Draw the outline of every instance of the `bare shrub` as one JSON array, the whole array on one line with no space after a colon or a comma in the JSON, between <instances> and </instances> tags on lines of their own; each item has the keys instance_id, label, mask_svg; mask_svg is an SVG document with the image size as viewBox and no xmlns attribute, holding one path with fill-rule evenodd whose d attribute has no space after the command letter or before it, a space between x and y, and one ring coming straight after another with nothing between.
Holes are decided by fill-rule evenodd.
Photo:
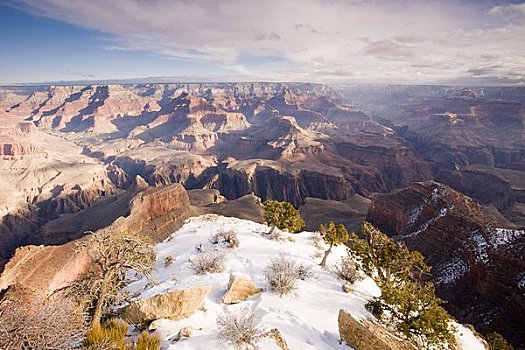
<instances>
[{"instance_id":1,"label":"bare shrub","mask_svg":"<svg viewBox=\"0 0 525 350\"><path fill-rule=\"evenodd\" d=\"M344 256L341 260L340 264L335 267L335 271L338 276L339 277L345 281L346 281L352 284L356 282L357 281L359 277L357 271L355 263L349 258Z\"/></svg>"},{"instance_id":2,"label":"bare shrub","mask_svg":"<svg viewBox=\"0 0 525 350\"><path fill-rule=\"evenodd\" d=\"M25 303L19 300L3 300L0 304L0 349L62 349L67 350L76 348L76 347L83 337L84 331L82 310L65 298L60 298L55 300L49 301L44 305L35 304L30 302Z\"/></svg>"},{"instance_id":3,"label":"bare shrub","mask_svg":"<svg viewBox=\"0 0 525 350\"><path fill-rule=\"evenodd\" d=\"M264 232L263 235L265 237L271 240L278 241L284 241L285 239L285 237L282 231L274 228L268 232Z\"/></svg>"},{"instance_id":4,"label":"bare shrub","mask_svg":"<svg viewBox=\"0 0 525 350\"><path fill-rule=\"evenodd\" d=\"M221 230L216 233L210 237L210 242L215 245L222 244L224 243L229 248L235 249L239 246L240 242L237 236L237 233L233 230Z\"/></svg>"},{"instance_id":5,"label":"bare shrub","mask_svg":"<svg viewBox=\"0 0 525 350\"><path fill-rule=\"evenodd\" d=\"M194 271L196 274L200 275L208 273L218 273L224 271L224 259L225 257L223 253L216 251L204 251L188 259L190 269Z\"/></svg>"},{"instance_id":6,"label":"bare shrub","mask_svg":"<svg viewBox=\"0 0 525 350\"><path fill-rule=\"evenodd\" d=\"M305 280L314 277L314 274L313 267L314 266L301 263L297 265L296 270L296 274L297 278L301 280Z\"/></svg>"},{"instance_id":7,"label":"bare shrub","mask_svg":"<svg viewBox=\"0 0 525 350\"><path fill-rule=\"evenodd\" d=\"M271 290L277 292L281 296L283 296L292 293L296 288L296 284L298 279L297 272L297 263L292 259L283 255L279 255L272 258L265 271L265 277L269 284Z\"/></svg>"},{"instance_id":8,"label":"bare shrub","mask_svg":"<svg viewBox=\"0 0 525 350\"><path fill-rule=\"evenodd\" d=\"M322 236L319 232L315 232L312 236L311 238L313 242L314 247L318 250L320 250L324 251L325 247L324 246L324 240Z\"/></svg>"},{"instance_id":9,"label":"bare shrub","mask_svg":"<svg viewBox=\"0 0 525 350\"><path fill-rule=\"evenodd\" d=\"M242 310L241 314L223 313L217 317L217 322L219 329L218 336L219 340L229 343L236 349L241 350L254 350L258 349L257 343L259 342L260 338L264 336L263 330L259 327L257 318L247 310Z\"/></svg>"}]
</instances>

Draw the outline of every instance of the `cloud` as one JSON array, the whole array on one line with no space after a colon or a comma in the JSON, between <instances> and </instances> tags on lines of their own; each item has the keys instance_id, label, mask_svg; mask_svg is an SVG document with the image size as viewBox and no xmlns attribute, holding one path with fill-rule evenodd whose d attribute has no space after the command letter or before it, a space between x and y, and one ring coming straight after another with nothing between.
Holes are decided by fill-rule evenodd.
<instances>
[{"instance_id":1,"label":"cloud","mask_svg":"<svg viewBox=\"0 0 525 350\"><path fill-rule=\"evenodd\" d=\"M491 16L500 17L508 21L521 21L525 20L525 4L506 4L504 5L498 5L491 8L488 12Z\"/></svg>"},{"instance_id":2,"label":"cloud","mask_svg":"<svg viewBox=\"0 0 525 350\"><path fill-rule=\"evenodd\" d=\"M347 0L223 0L122 0L116 1L96 0L9 0L12 5L27 11L101 32L108 48L133 51L144 50L175 59L204 62L220 69L243 75L247 79L264 79L301 80L325 82L355 81L362 82L388 82L437 83L472 78L476 71L492 65L490 77L508 78L523 84L514 73L525 70L525 24L520 19L525 15L525 4L502 4L490 7L495 2L448 0L390 0L351 1Z\"/></svg>"}]
</instances>

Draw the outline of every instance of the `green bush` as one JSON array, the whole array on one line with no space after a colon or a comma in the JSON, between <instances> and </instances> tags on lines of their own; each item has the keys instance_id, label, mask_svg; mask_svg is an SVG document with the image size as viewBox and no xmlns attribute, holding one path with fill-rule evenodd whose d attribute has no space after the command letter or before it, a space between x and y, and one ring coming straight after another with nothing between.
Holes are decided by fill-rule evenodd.
<instances>
[{"instance_id":1,"label":"green bush","mask_svg":"<svg viewBox=\"0 0 525 350\"><path fill-rule=\"evenodd\" d=\"M504 337L500 334L496 332L491 332L485 336L485 340L487 341L488 346L488 350L514 350L514 347L506 341Z\"/></svg>"},{"instance_id":2,"label":"green bush","mask_svg":"<svg viewBox=\"0 0 525 350\"><path fill-rule=\"evenodd\" d=\"M268 200L263 203L265 212L265 219L267 224L272 227L272 232L275 227L279 228L281 230L285 230L292 233L299 232L304 226L304 221L301 216L299 211L291 204L287 202L281 202L274 200Z\"/></svg>"},{"instance_id":3,"label":"green bush","mask_svg":"<svg viewBox=\"0 0 525 350\"><path fill-rule=\"evenodd\" d=\"M329 246L329 247L325 252L322 260L320 265L325 267L328 255L331 253L333 247L347 242L349 238L349 234L346 229L344 225L341 224L336 226L333 221L329 221L326 227L321 224L319 227L319 231L324 240Z\"/></svg>"},{"instance_id":4,"label":"green bush","mask_svg":"<svg viewBox=\"0 0 525 350\"><path fill-rule=\"evenodd\" d=\"M425 282L423 276L431 269L425 263L421 254L415 251L411 251L402 243L395 242L374 227L369 223L365 222L362 226L363 239L359 238L355 233L351 235L347 245L350 254L356 257L363 270L376 281L382 292L381 297L372 299L367 305L368 309L379 319L394 325L399 332L419 345L423 349L446 349L454 347L456 340L454 334L455 330L451 324L452 318L440 305L444 302L436 297L433 283Z\"/></svg>"},{"instance_id":5,"label":"green bush","mask_svg":"<svg viewBox=\"0 0 525 350\"><path fill-rule=\"evenodd\" d=\"M161 342L161 338L159 334L155 333L151 334L147 331L143 331L139 336L136 343L135 350L159 350L160 348Z\"/></svg>"}]
</instances>

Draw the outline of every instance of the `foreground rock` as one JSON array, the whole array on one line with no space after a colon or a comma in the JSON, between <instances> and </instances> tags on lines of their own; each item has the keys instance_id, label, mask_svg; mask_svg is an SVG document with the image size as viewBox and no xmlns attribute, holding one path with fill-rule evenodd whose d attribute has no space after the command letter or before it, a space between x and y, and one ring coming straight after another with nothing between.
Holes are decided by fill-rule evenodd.
<instances>
[{"instance_id":1,"label":"foreground rock","mask_svg":"<svg viewBox=\"0 0 525 350\"><path fill-rule=\"evenodd\" d=\"M115 198L95 207L87 209L76 214L63 216L51 225L46 225L46 235L52 239L67 237L77 238L83 235L85 231L106 221L111 224L94 233L99 234L123 231L148 235L157 241L164 239L167 235L177 229L188 216L190 211L188 195L182 186L178 184L155 188L150 188L138 178L136 188ZM83 242L89 247L89 236L85 236L74 241L58 246L29 246L17 249L13 258L6 264L5 269L0 276L0 292L8 288L12 289L23 290L33 298L40 299L45 299L55 291L67 286L90 268L90 262L83 250L78 249L78 243Z\"/></svg>"},{"instance_id":2,"label":"foreground rock","mask_svg":"<svg viewBox=\"0 0 525 350\"><path fill-rule=\"evenodd\" d=\"M223 297L221 301L224 304L234 304L239 303L247 299L252 296L262 292L262 289L255 286L250 276L243 274L231 274L226 294Z\"/></svg>"},{"instance_id":3,"label":"foreground rock","mask_svg":"<svg viewBox=\"0 0 525 350\"><path fill-rule=\"evenodd\" d=\"M167 319L178 320L186 318L191 315L202 306L206 297L213 287L209 285L207 286L182 289L161 294L142 300L133 301L122 311L123 317L133 323L141 323L148 322L159 319Z\"/></svg>"},{"instance_id":4,"label":"foreground rock","mask_svg":"<svg viewBox=\"0 0 525 350\"><path fill-rule=\"evenodd\" d=\"M384 327L373 324L365 320L362 321L362 323L353 318L351 314L345 310L341 309L339 313L338 321L340 338L348 345L357 350L416 350L416 348L407 342L400 339L386 330Z\"/></svg>"}]
</instances>

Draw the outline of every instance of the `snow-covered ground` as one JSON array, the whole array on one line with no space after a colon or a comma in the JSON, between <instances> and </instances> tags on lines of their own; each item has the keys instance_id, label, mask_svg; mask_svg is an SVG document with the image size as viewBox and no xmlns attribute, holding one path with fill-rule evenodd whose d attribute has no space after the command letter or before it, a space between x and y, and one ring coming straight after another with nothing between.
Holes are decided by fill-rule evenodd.
<instances>
[{"instance_id":1,"label":"snow-covered ground","mask_svg":"<svg viewBox=\"0 0 525 350\"><path fill-rule=\"evenodd\" d=\"M251 312L260 320L260 326L266 330L277 328L283 335L290 349L350 349L345 345L339 344L338 313L340 309L346 309L358 318L374 318L365 308L367 300L380 294L380 290L371 278L367 277L356 283L351 293L344 293L341 288L343 282L333 272L333 266L347 253L344 246L335 247L328 260L328 267L323 269L318 264L321 259L313 241L314 233L284 234L287 239L278 241L268 239L261 234L269 231L269 227L246 220L210 215L188 219L182 228L165 241L157 245L157 264L150 278L156 283L151 283L145 277L135 276L136 280L129 285L130 292L142 298L181 288L209 285L214 286L204 303L204 308L186 319L177 321L166 320L156 321L164 340L163 349L231 349L228 345L217 340L217 316L227 310L234 313ZM300 263L311 265L315 276L299 282L296 293L282 298L268 290L264 272L272 257L281 254L285 254ZM224 273L195 275L188 265L188 259L197 254L195 246L210 247L209 237L219 230L236 230L241 245L235 249L222 248L226 253ZM250 275L257 287L265 288L264 292L236 305L223 305L220 301L226 290L231 273L244 273ZM458 334L464 350L484 350L483 345L468 328L458 325ZM186 325L198 329L191 338L172 343L168 340L177 335L178 331ZM278 349L269 341L260 344L262 349ZM169 256L173 257L173 263L166 267L165 260Z\"/></svg>"}]
</instances>

